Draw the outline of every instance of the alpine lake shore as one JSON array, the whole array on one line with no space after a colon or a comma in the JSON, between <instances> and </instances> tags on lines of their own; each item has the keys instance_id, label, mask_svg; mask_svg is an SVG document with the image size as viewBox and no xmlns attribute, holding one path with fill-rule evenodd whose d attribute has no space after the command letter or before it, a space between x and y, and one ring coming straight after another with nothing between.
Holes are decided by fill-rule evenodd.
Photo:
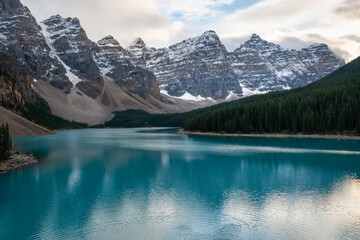
<instances>
[{"instance_id":1,"label":"alpine lake shore","mask_svg":"<svg viewBox=\"0 0 360 240\"><path fill-rule=\"evenodd\" d=\"M194 135L215 136L237 137L252 137L273 138L303 138L324 139L328 139L349 140L355 140L359 141L360 140L360 136L347 135L341 134L334 135L328 134L305 134L301 133L295 134L284 134L276 133L272 134L266 133L259 134L261 133L243 134L233 134L225 133L203 132L197 132L185 131L181 129L177 131L180 134Z\"/></svg>"},{"instance_id":2,"label":"alpine lake shore","mask_svg":"<svg viewBox=\"0 0 360 240\"><path fill-rule=\"evenodd\" d=\"M250 134L234 134L222 133L202 132L198 132L184 131L182 128L177 131L178 134L194 135L213 136L236 137L248 137L271 138L301 138L324 139L352 140L360 141L360 136L345 135L341 134L336 135L326 134L304 134L300 133L296 134L260 134L256 133ZM10 154L10 159L0 162L0 175L5 173L23 168L32 166L39 163L38 159L33 156L32 154L28 154L14 150L12 150Z\"/></svg>"}]
</instances>

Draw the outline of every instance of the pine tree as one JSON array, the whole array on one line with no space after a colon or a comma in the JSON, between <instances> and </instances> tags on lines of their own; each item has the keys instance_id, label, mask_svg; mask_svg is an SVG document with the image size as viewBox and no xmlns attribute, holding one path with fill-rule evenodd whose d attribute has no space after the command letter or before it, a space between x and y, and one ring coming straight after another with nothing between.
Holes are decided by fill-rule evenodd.
<instances>
[{"instance_id":1,"label":"pine tree","mask_svg":"<svg viewBox=\"0 0 360 240\"><path fill-rule=\"evenodd\" d=\"M8 159L10 155L10 151L12 148L12 143L11 138L9 132L9 128L8 124L4 124L0 126L0 160L4 160Z\"/></svg>"}]
</instances>

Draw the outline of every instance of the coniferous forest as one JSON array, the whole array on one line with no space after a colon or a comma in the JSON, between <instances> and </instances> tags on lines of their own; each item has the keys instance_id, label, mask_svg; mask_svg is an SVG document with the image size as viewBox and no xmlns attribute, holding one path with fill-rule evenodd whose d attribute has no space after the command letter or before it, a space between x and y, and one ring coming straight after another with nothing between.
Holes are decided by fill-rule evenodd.
<instances>
[{"instance_id":1,"label":"coniferous forest","mask_svg":"<svg viewBox=\"0 0 360 240\"><path fill-rule=\"evenodd\" d=\"M8 124L4 124L0 126L0 161L8 159L10 155L10 151L12 148L12 141L9 132L9 128Z\"/></svg>"},{"instance_id":2,"label":"coniferous forest","mask_svg":"<svg viewBox=\"0 0 360 240\"><path fill-rule=\"evenodd\" d=\"M214 132L221 133L304 133L308 134L313 133L337 133L360 134L360 58L357 59L346 65L324 78L316 82L301 88L286 91L270 93L265 95L255 96L232 102L218 109L208 111L201 113L186 121L183 128L188 131Z\"/></svg>"}]
</instances>

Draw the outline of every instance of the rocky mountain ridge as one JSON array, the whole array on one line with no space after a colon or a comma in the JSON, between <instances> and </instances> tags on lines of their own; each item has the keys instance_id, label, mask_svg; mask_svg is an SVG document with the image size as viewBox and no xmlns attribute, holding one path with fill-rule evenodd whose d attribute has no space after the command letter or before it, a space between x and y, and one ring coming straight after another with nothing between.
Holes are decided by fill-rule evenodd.
<instances>
[{"instance_id":1,"label":"rocky mountain ridge","mask_svg":"<svg viewBox=\"0 0 360 240\"><path fill-rule=\"evenodd\" d=\"M102 75L112 80L121 87L131 94L134 94L144 99L149 94L157 99L161 99L160 91L154 73L141 67L136 66L129 61L130 54L127 53L112 36L108 36L98 41L98 48L93 53L94 59Z\"/></svg>"},{"instance_id":2,"label":"rocky mountain ridge","mask_svg":"<svg viewBox=\"0 0 360 240\"><path fill-rule=\"evenodd\" d=\"M146 58L146 67L154 71L163 92L171 96L180 97L189 94L198 98L217 99L225 99L231 91L241 96L242 91L237 80L236 75L227 59L228 52L214 31L206 31L203 35L189 39L169 47L155 50Z\"/></svg>"},{"instance_id":3,"label":"rocky mountain ridge","mask_svg":"<svg viewBox=\"0 0 360 240\"><path fill-rule=\"evenodd\" d=\"M63 89L71 89L71 83L66 75L65 76L66 71L62 64L51 56L51 50L41 32L41 28L38 24L28 8L23 6L18 0L0 0L0 52L9 54L15 58L27 69L34 81L39 80L54 82L61 82L60 86Z\"/></svg>"},{"instance_id":4,"label":"rocky mountain ridge","mask_svg":"<svg viewBox=\"0 0 360 240\"><path fill-rule=\"evenodd\" d=\"M249 95L293 88L306 85L323 77L329 74L345 64L344 60L340 59L324 44L313 44L306 48L299 50L289 49L283 48L279 45L268 42L262 39L254 33L251 38L230 54L230 59L232 66L238 77L240 85L243 87L245 95Z\"/></svg>"},{"instance_id":5,"label":"rocky mountain ridge","mask_svg":"<svg viewBox=\"0 0 360 240\"><path fill-rule=\"evenodd\" d=\"M28 69L35 81L42 80L49 82L54 87L63 91L69 95L72 89L83 93L93 99L99 98L104 89L104 77L95 60L93 55L100 54L103 49L89 39L77 18L63 18L59 15L55 15L43 21L38 24L28 8L22 5L19 0L0 0L0 16L1 20L0 29L0 52L9 53ZM155 98L160 99L160 94L159 89L156 93L156 81L152 73L140 67L134 66L129 62L132 68L123 74L127 79L123 77L120 79L112 79L117 83L125 90L134 93L142 91L138 89L134 91L134 85L141 83L141 87L149 84L152 88L152 92L147 92L146 86L141 95L144 99L153 93ZM131 73L128 77L128 75L131 69ZM149 79L150 83L146 83Z\"/></svg>"},{"instance_id":6,"label":"rocky mountain ridge","mask_svg":"<svg viewBox=\"0 0 360 240\"><path fill-rule=\"evenodd\" d=\"M215 32L210 30L200 36L188 39L166 48L149 48L141 38L136 39L132 45L126 49L120 46L119 42L109 35L95 43L89 39L78 18L66 18L56 15L39 23L38 24L28 8L23 6L19 0L0 0L0 53L5 53L15 58L23 67L28 74L26 85L46 99L54 113L67 119L92 123L107 120L113 111L123 110L131 108L142 109L151 112L178 112L250 95L302 86L321 78L344 64L343 60L337 58L325 44L315 44L299 51L286 49L266 41L255 35L233 52L228 52Z\"/></svg>"},{"instance_id":7,"label":"rocky mountain ridge","mask_svg":"<svg viewBox=\"0 0 360 240\"><path fill-rule=\"evenodd\" d=\"M103 86L103 80L97 67L92 55L92 51L97 47L96 44L89 40L78 19L76 18L68 18L64 19L59 14L39 23L42 29L42 33L45 38L53 56L63 65L66 70L66 75L74 86L75 86L81 91L94 99L101 94Z\"/></svg>"},{"instance_id":8,"label":"rocky mountain ridge","mask_svg":"<svg viewBox=\"0 0 360 240\"><path fill-rule=\"evenodd\" d=\"M232 52L228 52L214 31L208 31L200 36L188 39L167 48L156 49L147 47L143 41L139 44L134 44L127 49L131 55L130 60L151 70L155 73L162 92L173 97L187 97L191 96L196 99L227 99L236 98L273 91L284 90L306 85L327 75L345 64L344 60L339 58L324 44L313 44L307 48L296 50L283 48L279 45L267 42L254 33L249 40Z\"/></svg>"}]
</instances>

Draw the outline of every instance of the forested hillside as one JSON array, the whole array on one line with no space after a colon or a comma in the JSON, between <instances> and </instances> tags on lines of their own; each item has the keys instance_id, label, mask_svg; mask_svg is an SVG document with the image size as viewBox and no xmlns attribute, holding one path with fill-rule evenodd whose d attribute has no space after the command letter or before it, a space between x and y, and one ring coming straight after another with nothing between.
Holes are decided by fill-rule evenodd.
<instances>
[{"instance_id":1,"label":"forested hillside","mask_svg":"<svg viewBox=\"0 0 360 240\"><path fill-rule=\"evenodd\" d=\"M7 54L0 54L0 105L9 110L33 122L49 129L56 129L77 128L86 127L88 125L69 121L53 115L47 102L32 90L31 83L31 77L26 69L13 57Z\"/></svg>"},{"instance_id":2,"label":"forested hillside","mask_svg":"<svg viewBox=\"0 0 360 240\"><path fill-rule=\"evenodd\" d=\"M185 122L184 129L188 131L238 133L339 133L360 134L360 58L357 59L324 78L314 83L304 87L282 92L277 92L264 95L251 97L230 103L218 109L204 112L197 115Z\"/></svg>"},{"instance_id":3,"label":"forested hillside","mask_svg":"<svg viewBox=\"0 0 360 240\"><path fill-rule=\"evenodd\" d=\"M145 111L141 110L130 110L119 112L115 112L115 117L103 124L96 126L97 127L120 127L124 128L145 127L179 127L183 126L184 122L188 119L204 111L215 108L220 105L216 105L214 106L183 113L163 114L151 114Z\"/></svg>"}]
</instances>

